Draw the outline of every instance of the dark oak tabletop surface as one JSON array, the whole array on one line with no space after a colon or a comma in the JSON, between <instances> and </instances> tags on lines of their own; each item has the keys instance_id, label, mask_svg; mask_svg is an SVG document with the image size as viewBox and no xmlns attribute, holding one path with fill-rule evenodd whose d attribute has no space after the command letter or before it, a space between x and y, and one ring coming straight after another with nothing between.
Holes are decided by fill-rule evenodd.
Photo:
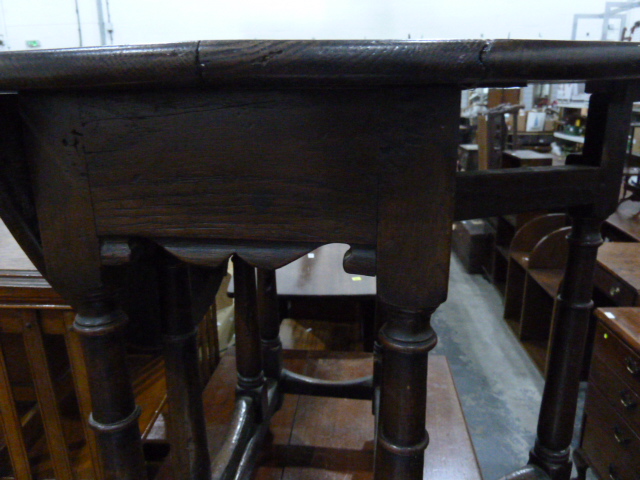
<instances>
[{"instance_id":1,"label":"dark oak tabletop surface","mask_svg":"<svg viewBox=\"0 0 640 480\"><path fill-rule=\"evenodd\" d=\"M599 248L597 257L599 265L607 271L625 282L637 291L640 291L640 243L632 242L606 242Z\"/></svg>"},{"instance_id":2,"label":"dark oak tabletop surface","mask_svg":"<svg viewBox=\"0 0 640 480\"><path fill-rule=\"evenodd\" d=\"M618 206L617 210L608 217L606 221L607 224L637 242L640 242L640 203L633 201L625 201Z\"/></svg>"},{"instance_id":3,"label":"dark oak tabletop surface","mask_svg":"<svg viewBox=\"0 0 640 480\"><path fill-rule=\"evenodd\" d=\"M149 45L94 47L71 49L7 52L0 54L0 89L13 90L61 88L128 87L153 84L161 86L244 85L266 86L275 84L300 85L396 85L447 84L467 85L523 82L540 80L569 81L635 78L640 67L640 53L637 44L625 42L583 42L528 40L461 40L439 41L360 40L346 41L257 40L229 41L225 40Z\"/></svg>"},{"instance_id":4,"label":"dark oak tabletop surface","mask_svg":"<svg viewBox=\"0 0 640 480\"><path fill-rule=\"evenodd\" d=\"M635 349L640 349L640 308L636 307L610 307L606 308L599 308L595 311L598 318L622 338L624 341Z\"/></svg>"}]
</instances>

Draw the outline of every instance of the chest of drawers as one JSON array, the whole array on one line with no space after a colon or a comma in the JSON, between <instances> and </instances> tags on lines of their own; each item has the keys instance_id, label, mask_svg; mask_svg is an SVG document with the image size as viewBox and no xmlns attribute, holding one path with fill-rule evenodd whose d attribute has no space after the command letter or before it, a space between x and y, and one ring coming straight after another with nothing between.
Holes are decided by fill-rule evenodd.
<instances>
[{"instance_id":1,"label":"chest of drawers","mask_svg":"<svg viewBox=\"0 0 640 480\"><path fill-rule=\"evenodd\" d=\"M640 480L640 308L608 308L596 310L598 320L585 411L585 416L581 447L587 462L601 478L616 480Z\"/></svg>"}]
</instances>

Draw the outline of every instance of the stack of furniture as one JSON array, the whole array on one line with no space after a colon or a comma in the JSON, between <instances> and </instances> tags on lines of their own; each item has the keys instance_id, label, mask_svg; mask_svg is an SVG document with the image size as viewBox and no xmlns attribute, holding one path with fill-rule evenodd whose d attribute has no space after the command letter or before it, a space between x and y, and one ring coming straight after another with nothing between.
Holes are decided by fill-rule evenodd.
<instances>
[{"instance_id":1,"label":"stack of furniture","mask_svg":"<svg viewBox=\"0 0 640 480\"><path fill-rule=\"evenodd\" d=\"M597 308L596 313L598 321L595 338L580 446L576 454L580 480L584 480L587 467L593 468L599 477L620 480L637 478L640 467L640 414L640 308Z\"/></svg>"}]
</instances>

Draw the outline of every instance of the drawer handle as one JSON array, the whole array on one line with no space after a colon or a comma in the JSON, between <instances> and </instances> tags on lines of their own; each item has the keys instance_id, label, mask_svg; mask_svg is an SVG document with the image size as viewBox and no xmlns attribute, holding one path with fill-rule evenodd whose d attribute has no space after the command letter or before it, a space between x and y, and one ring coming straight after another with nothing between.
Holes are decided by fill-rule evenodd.
<instances>
[{"instance_id":1,"label":"drawer handle","mask_svg":"<svg viewBox=\"0 0 640 480\"><path fill-rule=\"evenodd\" d=\"M623 433L618 426L614 426L614 437L617 443L621 445L625 445L631 442L631 440L629 437L625 437Z\"/></svg>"},{"instance_id":2,"label":"drawer handle","mask_svg":"<svg viewBox=\"0 0 640 480\"><path fill-rule=\"evenodd\" d=\"M625 358L626 367L629 373L635 376L639 374L640 374L640 363L638 360L633 357L630 356Z\"/></svg>"},{"instance_id":3,"label":"drawer handle","mask_svg":"<svg viewBox=\"0 0 640 480\"><path fill-rule=\"evenodd\" d=\"M637 406L637 402L634 397L631 391L629 390L625 390L620 393L620 401L624 408L629 409L629 410L634 408Z\"/></svg>"},{"instance_id":4,"label":"drawer handle","mask_svg":"<svg viewBox=\"0 0 640 480\"><path fill-rule=\"evenodd\" d=\"M614 466L610 464L609 467L608 472L609 470L609 479L612 480L620 480L620 477L619 477L615 467Z\"/></svg>"},{"instance_id":5,"label":"drawer handle","mask_svg":"<svg viewBox=\"0 0 640 480\"><path fill-rule=\"evenodd\" d=\"M613 297L617 296L621 291L620 287L618 286L614 286L610 288L609 293L610 296Z\"/></svg>"}]
</instances>

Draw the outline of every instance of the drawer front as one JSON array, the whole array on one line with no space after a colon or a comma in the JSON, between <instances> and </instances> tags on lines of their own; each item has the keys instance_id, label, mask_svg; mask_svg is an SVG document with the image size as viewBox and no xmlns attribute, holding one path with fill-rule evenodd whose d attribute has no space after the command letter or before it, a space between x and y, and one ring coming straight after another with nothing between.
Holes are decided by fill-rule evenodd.
<instances>
[{"instance_id":1,"label":"drawer front","mask_svg":"<svg viewBox=\"0 0 640 480\"><path fill-rule=\"evenodd\" d=\"M586 416L582 446L593 468L601 478L615 480L638 480L640 473L640 439L616 412L609 406L604 398L596 388L591 388L589 392L585 410Z\"/></svg>"},{"instance_id":2,"label":"drawer front","mask_svg":"<svg viewBox=\"0 0 640 480\"><path fill-rule=\"evenodd\" d=\"M618 306L634 306L636 303L637 292L633 289L598 265L595 269L594 274L594 283L595 287L602 291L604 294Z\"/></svg>"},{"instance_id":3,"label":"drawer front","mask_svg":"<svg viewBox=\"0 0 640 480\"><path fill-rule=\"evenodd\" d=\"M615 335L601 323L598 323L594 345L594 359L598 359L609 367L636 395L640 396L640 355L629 348L620 341L616 335Z\"/></svg>"},{"instance_id":4,"label":"drawer front","mask_svg":"<svg viewBox=\"0 0 640 480\"><path fill-rule=\"evenodd\" d=\"M590 391L596 386L605 399L618 414L628 422L631 427L637 431L640 431L640 395L634 391L598 357L597 356L592 364L589 380Z\"/></svg>"}]
</instances>

